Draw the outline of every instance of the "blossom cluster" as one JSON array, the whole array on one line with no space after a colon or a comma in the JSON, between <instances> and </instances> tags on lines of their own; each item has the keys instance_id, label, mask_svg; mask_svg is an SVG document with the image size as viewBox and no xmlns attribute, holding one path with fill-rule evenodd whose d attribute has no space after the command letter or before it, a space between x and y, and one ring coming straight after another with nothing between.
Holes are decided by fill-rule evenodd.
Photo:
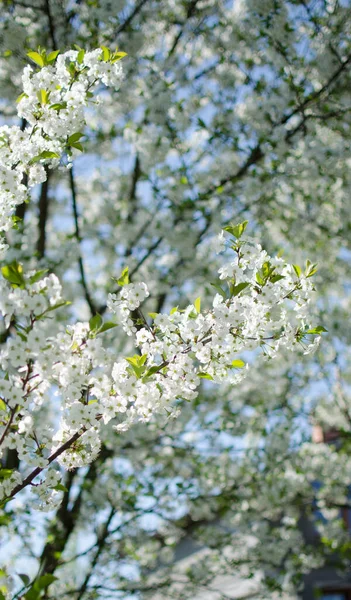
<instances>
[{"instance_id":1,"label":"blossom cluster","mask_svg":"<svg viewBox=\"0 0 351 600\"><path fill-rule=\"evenodd\" d=\"M248 367L241 354L262 349L265 356L273 358L282 346L294 350L312 335L313 343L303 347L305 352L313 351L323 328L309 329L307 311L313 289L310 279L316 267L307 262L305 272L298 266L287 265L282 258L270 258L262 248L243 236L247 222L227 227L219 243L229 245L234 257L221 268L212 306L202 311L200 297L182 311L177 307L168 314L150 313L151 321L147 321L140 309L150 294L144 282L130 283L127 268L117 281L121 288L119 294L110 294L106 305L116 320L104 323L98 314L88 321L64 326L51 318L53 312L66 304L58 278L43 271L23 273L23 265L13 262L2 267L0 312L6 328L5 342L0 357L3 380L0 386L0 458L5 449L16 449L22 467L21 472L3 472L0 487L0 498L8 498L30 484L40 497L42 504L49 507L58 502L60 474L51 468L44 472L54 461L69 469L89 464L100 452L100 428L113 420L113 425L118 432L127 431L133 423L149 421L156 412L168 418L178 416L182 399L189 402L196 398L201 380L236 384L248 373ZM70 160L82 147L80 141L84 124L84 110L93 91L101 83L115 86L122 75L118 62L124 55L104 48L90 52L79 50L60 53L30 52L29 56L40 68L36 71L27 66L23 76L24 91L19 100L18 113L27 123L25 129L2 127L1 132L0 230L5 231L12 225L11 214L15 205L23 201L29 187L46 179L45 166L53 168L66 156ZM115 359L103 344L103 333L119 324L134 341L138 353L133 356ZM51 411L55 403L60 405L60 422Z\"/></svg>"},{"instance_id":2,"label":"blossom cluster","mask_svg":"<svg viewBox=\"0 0 351 600\"><path fill-rule=\"evenodd\" d=\"M151 313L149 322L139 308L149 295L146 283L129 283L127 268L119 281L121 286L120 294L109 294L107 305L116 321L104 323L98 314L88 322L53 329L50 314L64 304L60 285L55 275L47 276L41 272L24 275L20 265L13 265L9 271L4 270L2 314L8 323L14 323L14 332L7 340L0 355L0 366L5 376L0 388L1 408L0 449L15 448L26 469L39 469L41 479L33 487L48 507L58 501L59 484L52 485L52 468L46 483L41 473L56 457L60 464L69 469L88 464L100 452L100 427L112 420L117 432L127 431L134 422L150 420L155 413L164 414L168 418L178 416L181 400L190 401L195 400L202 379L220 383L237 384L248 374L249 367L242 358L244 352L253 359L257 350L262 349L264 355L273 359L281 346L295 351L301 344L305 352L312 351L319 342L321 328L310 329L306 313L313 291L311 280L314 265L307 264L304 274L299 267L286 264L282 258L273 258L234 228L228 241L233 258L221 269L212 306L202 311L200 297L182 311L177 306L168 314ZM134 338L138 354L113 360L102 342L101 333L118 325ZM49 404L54 388L60 400L61 413L60 424L55 430L53 418L39 420L40 411ZM10 491L8 478L0 489L3 497L11 495L19 489L17 472ZM312 337L314 342L305 346L304 341Z\"/></svg>"},{"instance_id":3,"label":"blossom cluster","mask_svg":"<svg viewBox=\"0 0 351 600\"><path fill-rule=\"evenodd\" d=\"M66 156L66 165L78 153L83 150L80 140L85 126L85 110L95 91L101 84L117 87L122 77L122 69L118 60L126 53L112 53L106 48L86 52L82 50L71 50L62 54L57 51L47 54L43 52L30 52L29 56L39 69L29 65L25 67L22 78L23 92L18 99L17 114L26 125L25 128L4 126L0 127L0 232L6 231L13 226L12 215L14 207L24 202L28 194L28 189L46 180L45 166L55 168ZM0 258L5 256L6 244L0 243Z\"/></svg>"}]
</instances>

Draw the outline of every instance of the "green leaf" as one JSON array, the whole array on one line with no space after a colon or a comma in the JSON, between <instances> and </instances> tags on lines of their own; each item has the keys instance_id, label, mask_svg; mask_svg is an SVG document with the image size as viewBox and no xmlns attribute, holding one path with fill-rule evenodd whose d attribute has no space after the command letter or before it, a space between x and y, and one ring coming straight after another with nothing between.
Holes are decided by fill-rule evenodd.
<instances>
[{"instance_id":1,"label":"green leaf","mask_svg":"<svg viewBox=\"0 0 351 600\"><path fill-rule=\"evenodd\" d=\"M40 160L45 159L49 159L60 158L60 156L58 153L50 151L43 151L38 155L31 159L29 162L30 165L40 161Z\"/></svg>"},{"instance_id":2,"label":"green leaf","mask_svg":"<svg viewBox=\"0 0 351 600\"><path fill-rule=\"evenodd\" d=\"M45 589L52 583L57 580L57 577L51 574L45 574L38 579L36 583L37 586L39 590Z\"/></svg>"},{"instance_id":3,"label":"green leaf","mask_svg":"<svg viewBox=\"0 0 351 600\"><path fill-rule=\"evenodd\" d=\"M28 586L30 582L30 577L27 575L22 573L18 573L18 577L20 577L25 586Z\"/></svg>"},{"instance_id":4,"label":"green leaf","mask_svg":"<svg viewBox=\"0 0 351 600\"><path fill-rule=\"evenodd\" d=\"M211 283L210 285L215 288L216 291L225 299L227 299L227 295L226 293L218 283Z\"/></svg>"},{"instance_id":5,"label":"green leaf","mask_svg":"<svg viewBox=\"0 0 351 600\"><path fill-rule=\"evenodd\" d=\"M84 135L82 132L78 132L74 133L68 137L67 144L70 145L74 144L74 143L79 141Z\"/></svg>"},{"instance_id":6,"label":"green leaf","mask_svg":"<svg viewBox=\"0 0 351 600\"><path fill-rule=\"evenodd\" d=\"M307 260L306 259L306 263L305 276L308 277L306 278L311 277L317 272L317 264L312 264L311 261Z\"/></svg>"},{"instance_id":7,"label":"green leaf","mask_svg":"<svg viewBox=\"0 0 351 600\"><path fill-rule=\"evenodd\" d=\"M101 316L99 314L95 314L89 321L90 332L91 331L95 331L99 329L102 325L103 324L103 320Z\"/></svg>"},{"instance_id":8,"label":"green leaf","mask_svg":"<svg viewBox=\"0 0 351 600\"><path fill-rule=\"evenodd\" d=\"M298 278L302 275L302 271L300 267L299 266L294 264L293 267L294 270Z\"/></svg>"},{"instance_id":9,"label":"green leaf","mask_svg":"<svg viewBox=\"0 0 351 600\"><path fill-rule=\"evenodd\" d=\"M305 333L307 334L319 334L325 332L329 332L322 326L317 326L317 327L310 329Z\"/></svg>"},{"instance_id":10,"label":"green leaf","mask_svg":"<svg viewBox=\"0 0 351 600\"><path fill-rule=\"evenodd\" d=\"M38 271L28 279L29 283L31 284L35 283L43 278L44 276L48 271L48 269L44 269Z\"/></svg>"},{"instance_id":11,"label":"green leaf","mask_svg":"<svg viewBox=\"0 0 351 600\"><path fill-rule=\"evenodd\" d=\"M273 283L275 283L285 278L285 276L277 274L275 274L270 277L270 281Z\"/></svg>"},{"instance_id":12,"label":"green leaf","mask_svg":"<svg viewBox=\"0 0 351 600\"><path fill-rule=\"evenodd\" d=\"M160 365L156 365L151 367L146 371L144 378L152 376L152 375L157 373L161 370L160 367L161 367Z\"/></svg>"},{"instance_id":13,"label":"green leaf","mask_svg":"<svg viewBox=\"0 0 351 600\"><path fill-rule=\"evenodd\" d=\"M51 107L48 108L59 111L63 109L67 108L67 103L65 102L61 102L63 103L55 103L49 106Z\"/></svg>"},{"instance_id":14,"label":"green leaf","mask_svg":"<svg viewBox=\"0 0 351 600\"><path fill-rule=\"evenodd\" d=\"M118 279L117 280L118 286L119 284L122 288L125 285L129 284L129 269L127 266L122 272Z\"/></svg>"},{"instance_id":15,"label":"green leaf","mask_svg":"<svg viewBox=\"0 0 351 600\"><path fill-rule=\"evenodd\" d=\"M44 63L44 59L38 52L34 51L31 51L27 53L27 56L35 63L39 66L42 67L44 67L45 61Z\"/></svg>"},{"instance_id":16,"label":"green leaf","mask_svg":"<svg viewBox=\"0 0 351 600\"><path fill-rule=\"evenodd\" d=\"M73 142L75 143L71 143L70 146L76 149L77 149L82 152L84 151L84 149L81 143L79 142Z\"/></svg>"},{"instance_id":17,"label":"green leaf","mask_svg":"<svg viewBox=\"0 0 351 600\"><path fill-rule=\"evenodd\" d=\"M170 312L170 315L172 315L178 311L178 306L174 307L173 307Z\"/></svg>"},{"instance_id":18,"label":"green leaf","mask_svg":"<svg viewBox=\"0 0 351 600\"><path fill-rule=\"evenodd\" d=\"M235 297L239 295L241 291L242 291L247 288L250 284L249 282L243 282L231 287L230 290L232 298L233 297Z\"/></svg>"},{"instance_id":19,"label":"green leaf","mask_svg":"<svg viewBox=\"0 0 351 600\"><path fill-rule=\"evenodd\" d=\"M57 309L61 307L70 305L72 303L69 301L62 301L53 306L51 306L44 311L44 312L39 315L36 315L36 321L44 317L47 313Z\"/></svg>"},{"instance_id":20,"label":"green leaf","mask_svg":"<svg viewBox=\"0 0 351 600\"><path fill-rule=\"evenodd\" d=\"M0 398L0 410L2 411L6 411L7 409L7 407L4 401Z\"/></svg>"},{"instance_id":21,"label":"green leaf","mask_svg":"<svg viewBox=\"0 0 351 600\"><path fill-rule=\"evenodd\" d=\"M84 49L80 49L77 56L77 60L78 64L82 64L84 59L85 54L85 50Z\"/></svg>"},{"instance_id":22,"label":"green leaf","mask_svg":"<svg viewBox=\"0 0 351 600\"><path fill-rule=\"evenodd\" d=\"M109 321L107 322L106 322L100 327L98 332L99 334L116 327L118 326L118 324L110 321Z\"/></svg>"},{"instance_id":23,"label":"green leaf","mask_svg":"<svg viewBox=\"0 0 351 600\"><path fill-rule=\"evenodd\" d=\"M201 299L199 296L194 302L194 306L198 314L201 312Z\"/></svg>"},{"instance_id":24,"label":"green leaf","mask_svg":"<svg viewBox=\"0 0 351 600\"><path fill-rule=\"evenodd\" d=\"M37 93L37 96L39 101L41 105L45 105L48 104L49 97L51 93L44 89L40 89Z\"/></svg>"},{"instance_id":25,"label":"green leaf","mask_svg":"<svg viewBox=\"0 0 351 600\"><path fill-rule=\"evenodd\" d=\"M110 61L112 64L120 60L126 56L127 56L127 53L125 52L119 52L117 51L112 54Z\"/></svg>"},{"instance_id":26,"label":"green leaf","mask_svg":"<svg viewBox=\"0 0 351 600\"><path fill-rule=\"evenodd\" d=\"M49 64L54 63L56 59L60 52L60 50L56 50L47 54L46 58L46 62Z\"/></svg>"},{"instance_id":27,"label":"green leaf","mask_svg":"<svg viewBox=\"0 0 351 600\"><path fill-rule=\"evenodd\" d=\"M0 481L2 481L10 478L13 472L13 470L11 469L0 469Z\"/></svg>"},{"instance_id":28,"label":"green leaf","mask_svg":"<svg viewBox=\"0 0 351 600\"><path fill-rule=\"evenodd\" d=\"M103 52L102 56L104 61L106 62L109 61L111 54L110 50L105 46L101 46L101 48Z\"/></svg>"},{"instance_id":29,"label":"green leaf","mask_svg":"<svg viewBox=\"0 0 351 600\"><path fill-rule=\"evenodd\" d=\"M40 596L42 591L49 587L50 583L51 584L58 578L50 574L45 574L35 581L30 590L24 596L25 600L37 600Z\"/></svg>"},{"instance_id":30,"label":"green leaf","mask_svg":"<svg viewBox=\"0 0 351 600\"><path fill-rule=\"evenodd\" d=\"M230 225L224 228L224 230L232 234L235 238L240 239L240 238L244 232L248 224L247 220L243 222L235 225L234 224L230 224Z\"/></svg>"},{"instance_id":31,"label":"green leaf","mask_svg":"<svg viewBox=\"0 0 351 600\"><path fill-rule=\"evenodd\" d=\"M158 314L159 313L151 312L147 314L154 320L158 315Z\"/></svg>"},{"instance_id":32,"label":"green leaf","mask_svg":"<svg viewBox=\"0 0 351 600\"><path fill-rule=\"evenodd\" d=\"M135 355L132 357L126 357L127 362L130 364L137 378L143 377L141 376L145 374L145 368L144 363L145 363L147 359L147 355L146 354L141 356L139 355Z\"/></svg>"},{"instance_id":33,"label":"green leaf","mask_svg":"<svg viewBox=\"0 0 351 600\"><path fill-rule=\"evenodd\" d=\"M25 282L23 274L23 267L15 261L14 262L1 268L2 276L14 287L20 287L23 289L25 286Z\"/></svg>"},{"instance_id":34,"label":"green leaf","mask_svg":"<svg viewBox=\"0 0 351 600\"><path fill-rule=\"evenodd\" d=\"M209 373L203 372L199 372L198 371L197 376L200 378L204 379L213 380L213 378Z\"/></svg>"},{"instance_id":35,"label":"green leaf","mask_svg":"<svg viewBox=\"0 0 351 600\"><path fill-rule=\"evenodd\" d=\"M52 488L53 489L57 491L68 492L68 489L63 485L59 483Z\"/></svg>"},{"instance_id":36,"label":"green leaf","mask_svg":"<svg viewBox=\"0 0 351 600\"><path fill-rule=\"evenodd\" d=\"M259 285L263 286L265 285L265 281L264 279L259 272L257 273L256 274L256 280Z\"/></svg>"},{"instance_id":37,"label":"green leaf","mask_svg":"<svg viewBox=\"0 0 351 600\"><path fill-rule=\"evenodd\" d=\"M232 361L232 368L236 368L240 369L245 367L246 363L240 359L237 359Z\"/></svg>"},{"instance_id":38,"label":"green leaf","mask_svg":"<svg viewBox=\"0 0 351 600\"><path fill-rule=\"evenodd\" d=\"M16 99L16 103L18 103L24 98L28 98L28 95L24 92L22 92Z\"/></svg>"},{"instance_id":39,"label":"green leaf","mask_svg":"<svg viewBox=\"0 0 351 600\"><path fill-rule=\"evenodd\" d=\"M12 225L14 229L18 230L19 228L18 224L22 222L22 218L15 215L13 215L11 216L12 224L14 225Z\"/></svg>"},{"instance_id":40,"label":"green leaf","mask_svg":"<svg viewBox=\"0 0 351 600\"><path fill-rule=\"evenodd\" d=\"M269 261L265 261L262 266L262 273L264 278L266 279L274 272L275 268L276 267L272 267L270 262Z\"/></svg>"}]
</instances>

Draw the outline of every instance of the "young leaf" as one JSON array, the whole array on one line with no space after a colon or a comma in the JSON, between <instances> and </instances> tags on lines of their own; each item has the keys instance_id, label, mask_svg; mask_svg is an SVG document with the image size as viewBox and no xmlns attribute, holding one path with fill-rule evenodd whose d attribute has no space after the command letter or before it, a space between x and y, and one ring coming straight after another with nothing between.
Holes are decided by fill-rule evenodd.
<instances>
[{"instance_id":1,"label":"young leaf","mask_svg":"<svg viewBox=\"0 0 351 600\"><path fill-rule=\"evenodd\" d=\"M29 283L31 284L35 283L43 278L44 276L48 271L48 269L44 269L38 271L28 279Z\"/></svg>"},{"instance_id":2,"label":"young leaf","mask_svg":"<svg viewBox=\"0 0 351 600\"><path fill-rule=\"evenodd\" d=\"M118 286L119 284L122 288L125 285L129 284L129 269L127 266L122 272L120 276L117 280Z\"/></svg>"},{"instance_id":3,"label":"young leaf","mask_svg":"<svg viewBox=\"0 0 351 600\"><path fill-rule=\"evenodd\" d=\"M106 322L100 327L98 332L99 334L116 327L118 326L118 324L113 322L107 321L109 322Z\"/></svg>"},{"instance_id":4,"label":"young leaf","mask_svg":"<svg viewBox=\"0 0 351 600\"><path fill-rule=\"evenodd\" d=\"M105 62L109 61L111 53L109 49L105 46L101 46L101 48L103 52L102 57L103 55L103 59Z\"/></svg>"},{"instance_id":5,"label":"young leaf","mask_svg":"<svg viewBox=\"0 0 351 600\"><path fill-rule=\"evenodd\" d=\"M1 268L2 276L14 287L18 287L25 288L25 281L23 275L23 267L15 261L14 262Z\"/></svg>"},{"instance_id":6,"label":"young leaf","mask_svg":"<svg viewBox=\"0 0 351 600\"><path fill-rule=\"evenodd\" d=\"M28 95L24 92L22 92L16 99L16 103L18 103L24 98L28 98Z\"/></svg>"},{"instance_id":7,"label":"young leaf","mask_svg":"<svg viewBox=\"0 0 351 600\"><path fill-rule=\"evenodd\" d=\"M218 283L211 283L210 285L215 288L216 291L225 299L227 299L227 295L226 293Z\"/></svg>"},{"instance_id":8,"label":"young leaf","mask_svg":"<svg viewBox=\"0 0 351 600\"><path fill-rule=\"evenodd\" d=\"M84 49L80 49L77 56L77 60L78 64L82 64L84 59L85 53Z\"/></svg>"},{"instance_id":9,"label":"young leaf","mask_svg":"<svg viewBox=\"0 0 351 600\"><path fill-rule=\"evenodd\" d=\"M257 283L261 286L264 286L265 285L265 281L264 279L258 271L256 274L256 279Z\"/></svg>"},{"instance_id":10,"label":"young leaf","mask_svg":"<svg viewBox=\"0 0 351 600\"><path fill-rule=\"evenodd\" d=\"M126 56L127 56L127 53L125 52L118 52L116 51L111 57L110 61L112 64L120 60Z\"/></svg>"},{"instance_id":11,"label":"young leaf","mask_svg":"<svg viewBox=\"0 0 351 600\"><path fill-rule=\"evenodd\" d=\"M79 141L84 134L80 132L75 132L77 133L74 133L68 137L67 144L70 145L74 144L74 143Z\"/></svg>"},{"instance_id":12,"label":"young leaf","mask_svg":"<svg viewBox=\"0 0 351 600\"><path fill-rule=\"evenodd\" d=\"M13 472L12 469L0 469L0 481L2 481L10 478Z\"/></svg>"},{"instance_id":13,"label":"young leaf","mask_svg":"<svg viewBox=\"0 0 351 600\"><path fill-rule=\"evenodd\" d=\"M247 220L243 222L235 225L231 224L228 226L224 228L224 230L232 234L235 238L240 239L240 238L244 232L248 224Z\"/></svg>"},{"instance_id":14,"label":"young leaf","mask_svg":"<svg viewBox=\"0 0 351 600\"><path fill-rule=\"evenodd\" d=\"M103 320L101 316L99 314L95 314L89 321L90 332L91 331L95 331L99 329L102 325L103 324Z\"/></svg>"},{"instance_id":15,"label":"young leaf","mask_svg":"<svg viewBox=\"0 0 351 600\"><path fill-rule=\"evenodd\" d=\"M283 275L275 274L270 277L270 281L273 283L275 283L283 279L284 277Z\"/></svg>"},{"instance_id":16,"label":"young leaf","mask_svg":"<svg viewBox=\"0 0 351 600\"><path fill-rule=\"evenodd\" d=\"M70 146L74 148L79 150L81 152L85 151L84 150L84 149L81 143L79 142L73 142L75 143L71 143Z\"/></svg>"},{"instance_id":17,"label":"young leaf","mask_svg":"<svg viewBox=\"0 0 351 600\"><path fill-rule=\"evenodd\" d=\"M41 105L45 105L48 104L48 103L50 92L44 89L40 89L37 93L37 96L39 101Z\"/></svg>"},{"instance_id":18,"label":"young leaf","mask_svg":"<svg viewBox=\"0 0 351 600\"><path fill-rule=\"evenodd\" d=\"M158 373L161 369L161 367L160 365L156 365L151 367L146 371L145 377L149 377L154 374Z\"/></svg>"},{"instance_id":19,"label":"young leaf","mask_svg":"<svg viewBox=\"0 0 351 600\"><path fill-rule=\"evenodd\" d=\"M44 67L44 59L38 52L34 51L31 51L27 53L27 56L35 63L39 66L42 67Z\"/></svg>"},{"instance_id":20,"label":"young leaf","mask_svg":"<svg viewBox=\"0 0 351 600\"><path fill-rule=\"evenodd\" d=\"M45 159L51 159L60 158L60 156L58 153L50 151L43 151L38 155L31 159L29 162L30 165L40 161L40 160Z\"/></svg>"},{"instance_id":21,"label":"young leaf","mask_svg":"<svg viewBox=\"0 0 351 600\"><path fill-rule=\"evenodd\" d=\"M294 264L293 267L294 270L298 278L302 275L302 271L300 267L299 266Z\"/></svg>"},{"instance_id":22,"label":"young leaf","mask_svg":"<svg viewBox=\"0 0 351 600\"><path fill-rule=\"evenodd\" d=\"M46 59L47 63L50 64L54 62L55 62L56 59L60 52L60 50L56 50L47 54Z\"/></svg>"},{"instance_id":23,"label":"young leaf","mask_svg":"<svg viewBox=\"0 0 351 600\"><path fill-rule=\"evenodd\" d=\"M68 489L63 485L59 483L52 488L53 489L57 491L68 492Z\"/></svg>"},{"instance_id":24,"label":"young leaf","mask_svg":"<svg viewBox=\"0 0 351 600\"><path fill-rule=\"evenodd\" d=\"M67 103L65 102L61 102L63 103L55 103L49 106L51 107L48 108L59 111L63 109L67 108Z\"/></svg>"},{"instance_id":25,"label":"young leaf","mask_svg":"<svg viewBox=\"0 0 351 600\"><path fill-rule=\"evenodd\" d=\"M319 334L325 332L329 332L322 326L318 326L312 329L310 329L305 333L308 334Z\"/></svg>"},{"instance_id":26,"label":"young leaf","mask_svg":"<svg viewBox=\"0 0 351 600\"><path fill-rule=\"evenodd\" d=\"M22 573L18 573L18 578L19 576L25 586L28 586L30 582L30 579L28 575Z\"/></svg>"},{"instance_id":27,"label":"young leaf","mask_svg":"<svg viewBox=\"0 0 351 600\"><path fill-rule=\"evenodd\" d=\"M198 314L200 313L201 309L201 299L199 296L194 302L194 306Z\"/></svg>"},{"instance_id":28,"label":"young leaf","mask_svg":"<svg viewBox=\"0 0 351 600\"><path fill-rule=\"evenodd\" d=\"M198 371L197 376L200 378L204 379L213 380L213 377L209 374L205 372L199 372Z\"/></svg>"},{"instance_id":29,"label":"young leaf","mask_svg":"<svg viewBox=\"0 0 351 600\"><path fill-rule=\"evenodd\" d=\"M239 359L237 359L232 361L232 368L236 368L240 369L245 367L246 363L243 361Z\"/></svg>"},{"instance_id":30,"label":"young leaf","mask_svg":"<svg viewBox=\"0 0 351 600\"><path fill-rule=\"evenodd\" d=\"M233 297L235 297L240 294L240 292L247 288L250 284L249 282L242 282L234 286L232 286L230 290L232 298Z\"/></svg>"}]
</instances>

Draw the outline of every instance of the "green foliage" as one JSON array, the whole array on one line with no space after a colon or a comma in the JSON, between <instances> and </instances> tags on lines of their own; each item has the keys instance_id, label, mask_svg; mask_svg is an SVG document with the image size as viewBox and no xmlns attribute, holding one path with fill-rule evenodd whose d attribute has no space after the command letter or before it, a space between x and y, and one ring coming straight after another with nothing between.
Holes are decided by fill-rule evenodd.
<instances>
[{"instance_id":1,"label":"green foliage","mask_svg":"<svg viewBox=\"0 0 351 600\"><path fill-rule=\"evenodd\" d=\"M228 232L233 235L236 239L240 239L244 232L248 224L247 220L243 222L235 225L231 223L230 225L225 227L224 230Z\"/></svg>"},{"instance_id":2,"label":"green foliage","mask_svg":"<svg viewBox=\"0 0 351 600\"><path fill-rule=\"evenodd\" d=\"M196 375L200 378L203 379L213 380L213 377L208 373L204 372L200 372Z\"/></svg>"},{"instance_id":3,"label":"green foliage","mask_svg":"<svg viewBox=\"0 0 351 600\"><path fill-rule=\"evenodd\" d=\"M199 296L194 302L194 306L198 314L201 312L201 299Z\"/></svg>"},{"instance_id":4,"label":"green foliage","mask_svg":"<svg viewBox=\"0 0 351 600\"><path fill-rule=\"evenodd\" d=\"M128 284L129 284L129 268L127 267L125 267L122 272L118 279L114 279L117 283L118 285L122 287Z\"/></svg>"},{"instance_id":5,"label":"green foliage","mask_svg":"<svg viewBox=\"0 0 351 600\"><path fill-rule=\"evenodd\" d=\"M232 368L241 369L245 367L246 365L246 363L242 360L240 359L236 359L232 361L231 366Z\"/></svg>"},{"instance_id":6,"label":"green foliage","mask_svg":"<svg viewBox=\"0 0 351 600\"><path fill-rule=\"evenodd\" d=\"M308 329L310 330L306 331L306 334L320 334L326 332L327 332L327 328L326 330L323 326L318 326L312 329Z\"/></svg>"},{"instance_id":7,"label":"green foliage","mask_svg":"<svg viewBox=\"0 0 351 600\"><path fill-rule=\"evenodd\" d=\"M11 469L0 469L0 481L3 481L10 478L13 473L13 470Z\"/></svg>"},{"instance_id":8,"label":"green foliage","mask_svg":"<svg viewBox=\"0 0 351 600\"><path fill-rule=\"evenodd\" d=\"M60 52L60 50L51 51L47 53L46 50L39 47L37 51L30 50L27 55L35 64L41 68L53 64L56 60L56 59Z\"/></svg>"},{"instance_id":9,"label":"green foliage","mask_svg":"<svg viewBox=\"0 0 351 600\"><path fill-rule=\"evenodd\" d=\"M10 283L12 287L24 289L25 287L25 281L23 273L23 266L15 261L1 268L1 271L4 278Z\"/></svg>"},{"instance_id":10,"label":"green foliage","mask_svg":"<svg viewBox=\"0 0 351 600\"><path fill-rule=\"evenodd\" d=\"M128 373L129 372L133 374L139 379L145 374L146 368L145 363L147 359L147 355L146 354L141 356L139 355L135 355L132 357L126 357L127 362L131 365L131 369L128 369ZM150 373L147 374L150 375Z\"/></svg>"},{"instance_id":11,"label":"green foliage","mask_svg":"<svg viewBox=\"0 0 351 600\"><path fill-rule=\"evenodd\" d=\"M213 282L210 285L225 299L227 299L227 295L225 291L221 286L219 283Z\"/></svg>"},{"instance_id":12,"label":"green foliage","mask_svg":"<svg viewBox=\"0 0 351 600\"><path fill-rule=\"evenodd\" d=\"M52 151L43 151L38 155L32 158L29 164L34 164L42 160L55 159L60 158L59 154Z\"/></svg>"},{"instance_id":13,"label":"green foliage","mask_svg":"<svg viewBox=\"0 0 351 600\"><path fill-rule=\"evenodd\" d=\"M56 576L49 574L45 574L37 579L26 593L24 596L24 600L38 600L43 597L44 593L47 589L53 582L57 580Z\"/></svg>"},{"instance_id":14,"label":"green foliage","mask_svg":"<svg viewBox=\"0 0 351 600\"><path fill-rule=\"evenodd\" d=\"M89 320L89 324L90 330L94 332L95 331L99 330L103 323L103 321L102 317L98 314L96 314Z\"/></svg>"}]
</instances>

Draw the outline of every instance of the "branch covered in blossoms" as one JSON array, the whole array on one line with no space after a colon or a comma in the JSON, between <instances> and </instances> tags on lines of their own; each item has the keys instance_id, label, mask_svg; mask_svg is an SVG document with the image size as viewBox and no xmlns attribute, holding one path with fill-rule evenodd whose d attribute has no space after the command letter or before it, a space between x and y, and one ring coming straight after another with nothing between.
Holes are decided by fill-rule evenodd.
<instances>
[{"instance_id":1,"label":"branch covered in blossoms","mask_svg":"<svg viewBox=\"0 0 351 600\"><path fill-rule=\"evenodd\" d=\"M313 287L311 281L316 266L307 262L304 273L298 266L289 265L281 258L272 258L258 245L243 236L248 222L227 226L219 238L220 251L229 247L232 256L219 271L219 282L212 284L217 291L211 307L202 309L199 297L183 311L176 307L168 314L149 313L149 322L141 311L141 305L150 294L145 283L129 283L128 267L117 281L121 289L119 294L109 294L107 306L114 320L105 322L96 314L90 321L63 326L51 318L53 312L66 304L58 277L45 271L24 271L22 265L15 261L2 266L0 310L9 334L0 354L0 366L4 376L0 386L0 451L15 449L21 462L21 471L3 469L0 473L0 499L6 501L29 485L38 494L43 507L50 508L61 501L61 472L49 466L56 461L65 468L72 469L88 464L98 456L101 443L101 427L112 421L117 432L127 431L137 421L147 422L157 413L172 419L179 414L181 401L195 400L202 379L219 383L237 384L249 373L249 365L243 358L245 353L253 363L259 350L265 358L274 358L281 347L294 351L302 346L305 353L311 352L318 344L323 327L310 328L308 312ZM1 127L1 210L0 229L4 232L11 228L13 208L26 199L28 189L46 178L46 167L69 166L75 155L83 150L80 140L83 135L85 108L100 83L115 87L121 77L119 61L125 54L103 48L90 52L81 49L64 53L29 52L29 56L39 68L26 67L23 76L23 90L18 103L18 115L28 123L24 131L16 127ZM133 339L137 354L116 359L103 343L102 333L118 325ZM53 395L60 404L60 423L56 422L49 408ZM6 245L2 244L2 258L6 253Z\"/></svg>"},{"instance_id":2,"label":"branch covered in blossoms","mask_svg":"<svg viewBox=\"0 0 351 600\"><path fill-rule=\"evenodd\" d=\"M254 362L258 350L267 358L274 358L281 347L295 351L301 346L306 354L313 351L319 343L322 327L310 328L308 308L313 290L311 279L316 267L307 262L305 272L277 257L272 258L258 245L243 235L246 223L226 228L219 240L223 250L229 249L232 258L219 271L220 281L213 284L217 291L211 308L202 311L200 297L183 311L176 307L168 314L149 313L150 323L139 309L150 293L145 283L130 283L127 268L118 280L121 290L119 294L109 294L107 305L116 321L104 322L98 314L88 322L69 325L54 332L50 316L52 311L65 304L58 279L53 275L46 276L41 272L24 274L21 266L16 264L3 268L1 312L8 323L14 322L14 335L9 338L0 356L0 364L5 376L0 388L1 406L1 447L16 449L24 467L23 474L13 471L4 473L0 492L5 500L31 484L45 506L51 507L61 499L60 473L54 469L44 470L55 461L69 469L85 465L94 460L100 451L100 427L113 419L116 431L123 432L139 421L148 422L156 412L174 419L179 413L181 400L190 401L195 399L202 379L220 383L237 384L249 373L249 364L243 360L244 353ZM101 334L118 325L134 339L138 354L115 360L103 345ZM62 418L55 432L53 421L40 424L37 410L47 402L53 385L60 400ZM136 328L135 312L139 313L137 321L144 326Z\"/></svg>"},{"instance_id":3,"label":"branch covered in blossoms","mask_svg":"<svg viewBox=\"0 0 351 600\"><path fill-rule=\"evenodd\" d=\"M0 126L0 232L5 232L13 226L13 209L28 199L28 190L37 184L46 180L46 171L43 164L53 169L63 163L68 166L74 157L84 149L81 142L85 125L85 111L100 84L117 87L122 77L122 69L119 62L126 54L118 51L112 53L104 47L93 51L73 50L61 54L57 51L47 53L43 50L39 52L30 52L29 56L37 66L36 70L29 66L25 67L22 79L24 92L18 97L17 113L27 124L24 130L16 126ZM5 257L7 245L0 240L0 259Z\"/></svg>"}]
</instances>

